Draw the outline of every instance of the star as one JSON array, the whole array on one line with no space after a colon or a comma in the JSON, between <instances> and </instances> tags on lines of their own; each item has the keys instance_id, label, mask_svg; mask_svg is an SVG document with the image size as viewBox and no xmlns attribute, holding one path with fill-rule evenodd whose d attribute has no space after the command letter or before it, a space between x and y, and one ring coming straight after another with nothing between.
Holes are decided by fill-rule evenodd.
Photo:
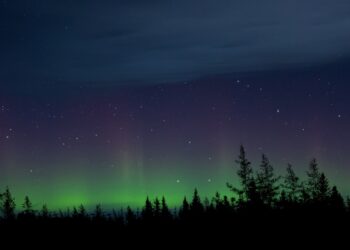
<instances>
[{"instance_id":1,"label":"star","mask_svg":"<svg viewBox=\"0 0 350 250\"><path fill-rule=\"evenodd\" d=\"M180 180L178 179L177 178L176 183L180 183Z\"/></svg>"}]
</instances>

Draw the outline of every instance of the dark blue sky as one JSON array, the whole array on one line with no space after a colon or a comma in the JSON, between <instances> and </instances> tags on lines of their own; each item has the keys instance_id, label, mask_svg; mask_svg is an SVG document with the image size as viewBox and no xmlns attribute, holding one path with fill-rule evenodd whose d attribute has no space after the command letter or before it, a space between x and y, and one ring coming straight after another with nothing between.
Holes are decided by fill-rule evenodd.
<instances>
[{"instance_id":1,"label":"dark blue sky","mask_svg":"<svg viewBox=\"0 0 350 250\"><path fill-rule=\"evenodd\" d=\"M191 80L213 75L242 72L251 72L282 69L300 69L347 60L350 55L350 2L346 0L286 0L282 1L212 0L153 0L149 1L131 0L102 1L83 0L70 1L54 0L1 0L0 5L0 74L1 84L42 85L62 84L75 85L81 84L114 85L135 83L142 84L165 83Z\"/></svg>"},{"instance_id":2,"label":"dark blue sky","mask_svg":"<svg viewBox=\"0 0 350 250\"><path fill-rule=\"evenodd\" d=\"M0 0L0 190L9 184L20 201L28 191L36 204L47 203L57 207L85 203L141 203L146 195L172 197L172 203L180 202L184 195L191 195L194 187L198 187L202 194L211 196L217 191L228 192L225 183L235 181L235 160L240 143L246 146L249 158L257 169L262 153L267 153L278 174L284 174L287 163L292 163L300 177L304 179L309 160L315 156L332 183L338 185L343 194L350 194L350 131L350 0L276 0L272 1L230 0L113 0L98 1L86 0Z\"/></svg>"}]
</instances>

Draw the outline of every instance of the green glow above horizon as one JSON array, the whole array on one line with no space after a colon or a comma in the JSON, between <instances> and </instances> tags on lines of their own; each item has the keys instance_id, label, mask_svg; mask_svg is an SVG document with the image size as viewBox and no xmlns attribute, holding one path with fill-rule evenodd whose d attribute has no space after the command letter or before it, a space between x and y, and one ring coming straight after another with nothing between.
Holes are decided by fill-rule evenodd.
<instances>
[{"instance_id":1,"label":"green glow above horizon","mask_svg":"<svg viewBox=\"0 0 350 250\"><path fill-rule=\"evenodd\" d=\"M40 209L43 204L47 204L52 210L71 208L81 204L91 208L97 204L101 204L104 208L119 208L128 206L135 207L142 207L147 196L152 199L165 197L169 206L175 207L180 205L184 197L191 199L194 189L198 189L203 199L206 197L210 198L214 196L217 191L223 194L229 194L225 183L230 180L228 173L232 173L232 169L226 172L220 171L213 173L212 171L190 168L186 171L178 171L174 165L166 168L156 167L157 171L151 171L144 173L141 168L126 166L116 169L104 169L99 172L88 172L83 169L76 168L71 172L66 170L61 172L55 172L45 178L35 178L35 172L29 174L12 176L7 176L7 181L2 180L2 183L7 183L16 200L17 207L18 209L21 205L25 195L29 196L35 208ZM12 185L9 183L18 183L21 185ZM230 166L222 166L222 170ZM5 185L0 187L4 189Z\"/></svg>"},{"instance_id":2,"label":"green glow above horizon","mask_svg":"<svg viewBox=\"0 0 350 250\"><path fill-rule=\"evenodd\" d=\"M68 171L66 167L60 172L54 172L44 178L36 178L36 172L24 175L8 175L6 181L2 178L1 182L3 190L8 184L16 200L17 208L20 209L22 203L25 195L28 195L32 201L35 209L40 210L43 204L47 204L51 210L65 209L82 204L91 210L97 204L101 204L103 208L108 209L114 208L118 209L130 206L134 208L138 208L142 207L147 196L153 199L164 196L171 207L179 207L184 197L191 199L194 188L197 188L203 200L207 196L210 200L218 190L222 195L235 196L226 187L227 182L237 185L236 171L237 166L232 164L232 159L219 161L212 164L220 167L214 168L205 168L201 169L200 166L188 168L184 167L180 168L176 165L168 165L167 168L155 167L156 171L152 171L144 172L143 167L134 167L130 165L115 169L114 168L88 172L82 167L75 167L73 171ZM337 178L341 190L343 191L341 184L346 184L346 179L342 180L337 176L329 175L331 182ZM277 169L277 174L283 174L284 172ZM304 172L296 170L300 176ZM17 183L17 185L11 185L11 183Z\"/></svg>"}]
</instances>

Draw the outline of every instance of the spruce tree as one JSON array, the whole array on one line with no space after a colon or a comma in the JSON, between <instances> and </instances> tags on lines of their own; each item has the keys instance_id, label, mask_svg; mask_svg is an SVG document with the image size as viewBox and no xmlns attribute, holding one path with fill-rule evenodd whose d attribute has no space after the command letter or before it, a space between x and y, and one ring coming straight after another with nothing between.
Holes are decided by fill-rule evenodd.
<instances>
[{"instance_id":1,"label":"spruce tree","mask_svg":"<svg viewBox=\"0 0 350 250\"><path fill-rule=\"evenodd\" d=\"M13 198L8 186L2 196L1 210L3 214L5 220L10 221L15 219L15 207L16 209L15 199Z\"/></svg>"},{"instance_id":2,"label":"spruce tree","mask_svg":"<svg viewBox=\"0 0 350 250\"><path fill-rule=\"evenodd\" d=\"M277 194L279 187L277 183L279 179L280 178L275 176L273 167L270 163L269 160L266 155L262 154L262 160L259 171L257 174L256 183L258 191L258 192L263 203L268 206L271 207L274 202L275 202Z\"/></svg>"},{"instance_id":3,"label":"spruce tree","mask_svg":"<svg viewBox=\"0 0 350 250\"><path fill-rule=\"evenodd\" d=\"M179 212L179 216L181 220L186 221L188 219L190 210L190 204L188 202L186 197L184 197L182 204L182 205Z\"/></svg>"},{"instance_id":4,"label":"spruce tree","mask_svg":"<svg viewBox=\"0 0 350 250\"><path fill-rule=\"evenodd\" d=\"M136 220L136 216L132 209L131 210L130 206L127 207L126 216L126 222L128 226L133 226L135 224Z\"/></svg>"},{"instance_id":5,"label":"spruce tree","mask_svg":"<svg viewBox=\"0 0 350 250\"><path fill-rule=\"evenodd\" d=\"M307 172L307 176L308 178L306 187L310 198L313 200L316 200L318 196L319 185L319 181L321 174L318 168L318 164L315 158L313 159L312 159L309 165L309 169Z\"/></svg>"},{"instance_id":6,"label":"spruce tree","mask_svg":"<svg viewBox=\"0 0 350 250\"><path fill-rule=\"evenodd\" d=\"M286 177L285 175L284 179L283 188L284 188L286 199L289 203L296 203L300 200L301 192L301 184L299 180L299 178L295 173L293 169L291 164L288 164Z\"/></svg>"},{"instance_id":7,"label":"spruce tree","mask_svg":"<svg viewBox=\"0 0 350 250\"><path fill-rule=\"evenodd\" d=\"M319 180L317 184L317 188L316 195L317 193L316 200L317 201L318 201L324 204L326 204L328 200L330 195L330 191L329 182L324 173L321 173Z\"/></svg>"},{"instance_id":8,"label":"spruce tree","mask_svg":"<svg viewBox=\"0 0 350 250\"><path fill-rule=\"evenodd\" d=\"M249 190L251 187L251 182L254 180L253 175L253 170L251 166L251 162L247 159L245 149L242 144L240 147L240 152L237 160L236 161L237 164L239 164L239 168L237 172L241 186L241 188L234 187L231 183L227 183L228 188L232 191L238 194L241 201L246 201L250 199L249 194Z\"/></svg>"},{"instance_id":9,"label":"spruce tree","mask_svg":"<svg viewBox=\"0 0 350 250\"><path fill-rule=\"evenodd\" d=\"M22 206L23 210L23 213L27 216L33 216L34 214L34 212L32 204L28 196L25 196L25 198L24 202Z\"/></svg>"},{"instance_id":10,"label":"spruce tree","mask_svg":"<svg viewBox=\"0 0 350 250\"><path fill-rule=\"evenodd\" d=\"M203 204L201 202L200 196L199 196L197 188L196 190L195 188L194 192L191 204L190 203L191 214L196 216L202 214L204 210Z\"/></svg>"},{"instance_id":11,"label":"spruce tree","mask_svg":"<svg viewBox=\"0 0 350 250\"><path fill-rule=\"evenodd\" d=\"M346 208L344 200L342 196L339 192L336 186L333 186L331 190L330 199L329 197L330 204L329 204L332 210L336 212L345 212Z\"/></svg>"},{"instance_id":12,"label":"spruce tree","mask_svg":"<svg viewBox=\"0 0 350 250\"><path fill-rule=\"evenodd\" d=\"M167 204L164 196L162 197L161 206L161 216L163 220L163 221L167 221L171 220L171 218L172 216Z\"/></svg>"},{"instance_id":13,"label":"spruce tree","mask_svg":"<svg viewBox=\"0 0 350 250\"><path fill-rule=\"evenodd\" d=\"M143 220L148 222L152 220L153 218L153 207L151 202L148 196L147 197L145 203L145 205L143 209L142 210L141 215Z\"/></svg>"},{"instance_id":14,"label":"spruce tree","mask_svg":"<svg viewBox=\"0 0 350 250\"><path fill-rule=\"evenodd\" d=\"M161 204L158 198L156 197L155 201L154 202L154 209L153 213L156 220L159 220L161 216Z\"/></svg>"}]
</instances>

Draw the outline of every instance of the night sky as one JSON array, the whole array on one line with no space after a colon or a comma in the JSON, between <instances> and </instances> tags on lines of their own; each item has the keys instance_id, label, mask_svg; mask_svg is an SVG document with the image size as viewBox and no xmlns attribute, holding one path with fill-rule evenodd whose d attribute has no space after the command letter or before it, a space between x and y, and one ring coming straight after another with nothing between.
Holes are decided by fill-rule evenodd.
<instances>
[{"instance_id":1,"label":"night sky","mask_svg":"<svg viewBox=\"0 0 350 250\"><path fill-rule=\"evenodd\" d=\"M185 195L190 196L196 186L202 196L213 196L216 190L227 194L226 181L236 183L236 158L240 144L244 144L250 159L257 168L262 153L267 153L278 174L283 174L288 162L293 165L300 176L304 176L310 159L317 157L320 167L345 196L350 194L350 98L350 2L346 0L287 0L283 1L217 0L113 0L100 1L84 0L69 1L61 0L0 0L0 189L10 186L19 204L28 193L37 209L45 202L53 209L82 204L89 206L100 203L106 207L131 205L140 206L148 195L152 197L165 195L172 206L178 204Z\"/></svg>"}]
</instances>

